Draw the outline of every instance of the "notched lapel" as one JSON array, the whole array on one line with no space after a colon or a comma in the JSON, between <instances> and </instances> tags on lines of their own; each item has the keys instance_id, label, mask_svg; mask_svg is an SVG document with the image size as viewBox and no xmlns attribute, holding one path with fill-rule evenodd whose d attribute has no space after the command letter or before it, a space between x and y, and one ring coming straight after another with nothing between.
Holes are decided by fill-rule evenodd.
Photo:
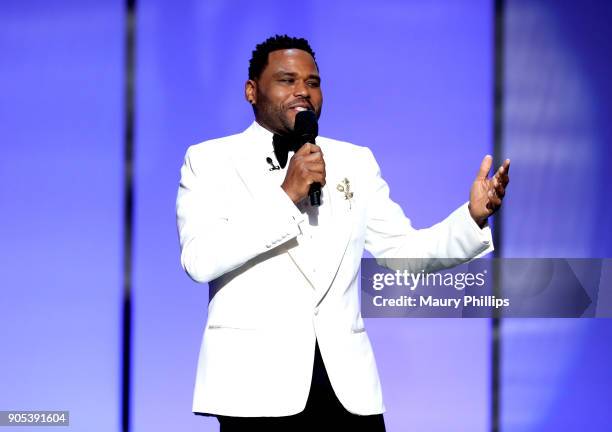
<instances>
[{"instance_id":1,"label":"notched lapel","mask_svg":"<svg viewBox=\"0 0 612 432\"><path fill-rule=\"evenodd\" d=\"M248 145L247 143L241 142L236 150L232 155L232 159L234 163L237 172L244 185L254 199L256 199L267 191L267 187L271 186L272 180L271 176L266 176L268 173L262 163L258 160L257 155Z\"/></svg>"},{"instance_id":2,"label":"notched lapel","mask_svg":"<svg viewBox=\"0 0 612 432\"><path fill-rule=\"evenodd\" d=\"M324 185L323 192L327 198L326 202L330 205L331 221L328 228L326 226L327 239L330 243L329 247L325 247L320 253L326 258L319 261L323 263L324 268L320 271L320 284L316 303L317 305L324 299L332 285L341 265L349 244L355 223L355 219L354 208L344 199L344 195L337 190L338 176L331 175L325 186Z\"/></svg>"}]
</instances>

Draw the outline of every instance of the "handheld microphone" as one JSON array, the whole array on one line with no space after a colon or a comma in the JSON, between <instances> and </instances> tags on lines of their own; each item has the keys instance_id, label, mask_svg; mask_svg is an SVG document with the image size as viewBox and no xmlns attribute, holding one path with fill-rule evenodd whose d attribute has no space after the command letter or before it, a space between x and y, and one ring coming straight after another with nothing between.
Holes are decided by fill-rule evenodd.
<instances>
[{"instance_id":1,"label":"handheld microphone","mask_svg":"<svg viewBox=\"0 0 612 432\"><path fill-rule=\"evenodd\" d=\"M298 141L297 143L299 147L308 142L316 144L315 140L318 135L318 124L315 113L310 110L298 112L295 118L294 135ZM321 202L321 183L313 183L310 187L309 192L310 204L313 206L319 206Z\"/></svg>"}]
</instances>

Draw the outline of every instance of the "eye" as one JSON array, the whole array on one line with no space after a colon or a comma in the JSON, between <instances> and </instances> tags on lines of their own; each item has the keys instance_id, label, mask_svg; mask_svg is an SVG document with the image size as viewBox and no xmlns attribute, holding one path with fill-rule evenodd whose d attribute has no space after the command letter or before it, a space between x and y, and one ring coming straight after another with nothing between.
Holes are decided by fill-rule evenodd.
<instances>
[{"instance_id":1,"label":"eye","mask_svg":"<svg viewBox=\"0 0 612 432\"><path fill-rule=\"evenodd\" d=\"M294 79L292 78L283 78L279 80L280 82L287 83L289 84L294 82Z\"/></svg>"},{"instance_id":2,"label":"eye","mask_svg":"<svg viewBox=\"0 0 612 432\"><path fill-rule=\"evenodd\" d=\"M307 85L311 87L316 88L320 87L320 83L318 81L314 80L311 80L307 82Z\"/></svg>"}]
</instances>

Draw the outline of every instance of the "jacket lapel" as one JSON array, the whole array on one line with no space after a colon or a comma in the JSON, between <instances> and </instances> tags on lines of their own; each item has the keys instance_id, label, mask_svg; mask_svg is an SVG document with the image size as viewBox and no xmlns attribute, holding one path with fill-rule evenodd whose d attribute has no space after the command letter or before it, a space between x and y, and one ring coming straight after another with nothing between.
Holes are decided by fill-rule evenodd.
<instances>
[{"instance_id":1,"label":"jacket lapel","mask_svg":"<svg viewBox=\"0 0 612 432\"><path fill-rule=\"evenodd\" d=\"M331 214L330 222L323 228L325 231L322 237L325 244L319 245L321 259L317 260L321 267L319 271L320 277L317 292L316 305L320 304L328 293L339 270L348 247L354 225L354 219L353 210L345 199L343 194L336 189L338 180L331 171L327 176L327 182L323 189L323 193L326 197L325 204L329 205L329 210Z\"/></svg>"}]
</instances>

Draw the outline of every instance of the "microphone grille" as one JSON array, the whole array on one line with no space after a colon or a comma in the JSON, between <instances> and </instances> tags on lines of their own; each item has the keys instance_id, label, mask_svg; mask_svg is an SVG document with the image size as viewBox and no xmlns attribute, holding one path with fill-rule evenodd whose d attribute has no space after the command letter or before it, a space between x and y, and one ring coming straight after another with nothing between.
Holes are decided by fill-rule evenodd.
<instances>
[{"instance_id":1,"label":"microphone grille","mask_svg":"<svg viewBox=\"0 0 612 432\"><path fill-rule=\"evenodd\" d=\"M295 118L294 133L298 136L307 136L316 137L318 134L318 124L315 113L310 110L298 112Z\"/></svg>"}]
</instances>

